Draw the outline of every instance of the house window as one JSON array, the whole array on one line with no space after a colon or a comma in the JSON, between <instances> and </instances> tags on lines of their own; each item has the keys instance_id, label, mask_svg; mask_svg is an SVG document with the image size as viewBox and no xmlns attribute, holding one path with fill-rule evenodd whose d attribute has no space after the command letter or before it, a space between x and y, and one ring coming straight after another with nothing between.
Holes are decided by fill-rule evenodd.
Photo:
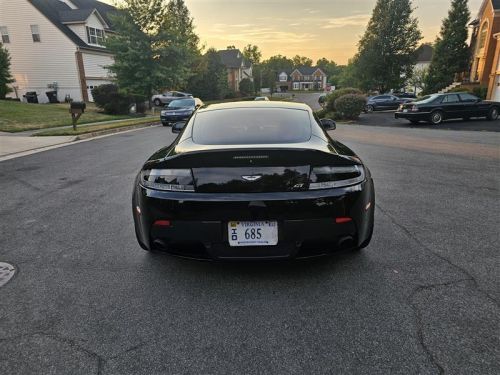
<instances>
[{"instance_id":1,"label":"house window","mask_svg":"<svg viewBox=\"0 0 500 375\"><path fill-rule=\"evenodd\" d=\"M7 44L5 43L10 43L10 38L9 36L7 27L3 26L0 26L0 33L1 35L2 43Z\"/></svg>"},{"instance_id":2,"label":"house window","mask_svg":"<svg viewBox=\"0 0 500 375\"><path fill-rule=\"evenodd\" d=\"M89 44L102 45L104 44L104 32L102 29L98 29L91 27L86 27L87 32L88 42Z\"/></svg>"},{"instance_id":3,"label":"house window","mask_svg":"<svg viewBox=\"0 0 500 375\"><path fill-rule=\"evenodd\" d=\"M294 90L298 90L300 88L300 84L298 82L294 82L293 84L293 88Z\"/></svg>"},{"instance_id":4,"label":"house window","mask_svg":"<svg viewBox=\"0 0 500 375\"><path fill-rule=\"evenodd\" d=\"M39 27L38 25L30 25L33 42L41 42Z\"/></svg>"},{"instance_id":5,"label":"house window","mask_svg":"<svg viewBox=\"0 0 500 375\"><path fill-rule=\"evenodd\" d=\"M479 36L479 42L478 49L480 50L485 47L488 31L488 24L489 23L485 22L482 27Z\"/></svg>"},{"instance_id":6,"label":"house window","mask_svg":"<svg viewBox=\"0 0 500 375\"><path fill-rule=\"evenodd\" d=\"M280 74L279 78L280 82L286 82L288 78L288 77L286 73L281 73L283 74Z\"/></svg>"}]
</instances>

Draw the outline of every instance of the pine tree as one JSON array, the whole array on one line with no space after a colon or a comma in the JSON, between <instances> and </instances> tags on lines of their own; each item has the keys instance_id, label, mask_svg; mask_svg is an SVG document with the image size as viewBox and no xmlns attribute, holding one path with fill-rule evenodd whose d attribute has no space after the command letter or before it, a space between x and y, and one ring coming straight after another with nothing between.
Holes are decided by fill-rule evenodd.
<instances>
[{"instance_id":1,"label":"pine tree","mask_svg":"<svg viewBox=\"0 0 500 375\"><path fill-rule=\"evenodd\" d=\"M381 93L391 89L397 89L404 85L405 80L411 76L416 59L416 50L420 39L422 38L417 19L413 15L412 0L378 0L374 9L366 31L359 43L358 52L354 59L356 63L356 73L363 89L378 89Z\"/></svg>"},{"instance_id":2,"label":"pine tree","mask_svg":"<svg viewBox=\"0 0 500 375\"><path fill-rule=\"evenodd\" d=\"M470 56L469 49L467 44L468 36L468 25L470 18L470 13L467 0L453 0L447 17L443 21L440 33L435 42L433 56L427 77L425 82L426 92L429 93L436 92L444 88L453 82L456 74L465 72L468 68Z\"/></svg>"},{"instance_id":3,"label":"pine tree","mask_svg":"<svg viewBox=\"0 0 500 375\"><path fill-rule=\"evenodd\" d=\"M15 81L14 80L11 75L10 68L10 57L9 53L7 49L3 47L2 43L0 43L0 99L5 99L6 95L13 90L7 85Z\"/></svg>"}]
</instances>

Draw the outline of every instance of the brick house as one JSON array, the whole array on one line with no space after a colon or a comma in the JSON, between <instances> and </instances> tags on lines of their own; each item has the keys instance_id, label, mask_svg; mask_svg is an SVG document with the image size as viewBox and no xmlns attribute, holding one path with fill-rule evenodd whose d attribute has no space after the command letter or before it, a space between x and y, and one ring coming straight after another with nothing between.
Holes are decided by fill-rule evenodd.
<instances>
[{"instance_id":1,"label":"brick house","mask_svg":"<svg viewBox=\"0 0 500 375\"><path fill-rule=\"evenodd\" d=\"M239 84L243 79L248 78L253 82L252 67L251 62L245 59L239 49L227 49L218 51L221 61L225 65L227 69L228 79L229 88L236 92L240 91L239 90Z\"/></svg>"},{"instance_id":2,"label":"brick house","mask_svg":"<svg viewBox=\"0 0 500 375\"><path fill-rule=\"evenodd\" d=\"M470 83L477 84L488 87L488 91L487 98L500 101L500 4L500 0L484 0L477 17L469 26L472 26L471 51L472 58L470 74Z\"/></svg>"},{"instance_id":3,"label":"brick house","mask_svg":"<svg viewBox=\"0 0 500 375\"><path fill-rule=\"evenodd\" d=\"M282 71L278 73L277 78L276 87L279 91L298 90L324 90L327 83L327 75L318 67L301 66L293 69L292 71Z\"/></svg>"}]
</instances>

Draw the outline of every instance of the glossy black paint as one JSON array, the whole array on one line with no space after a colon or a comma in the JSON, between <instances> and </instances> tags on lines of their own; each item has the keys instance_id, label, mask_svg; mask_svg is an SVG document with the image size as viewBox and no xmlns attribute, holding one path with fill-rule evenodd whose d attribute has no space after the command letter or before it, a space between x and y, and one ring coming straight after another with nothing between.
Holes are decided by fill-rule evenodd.
<instances>
[{"instance_id":1,"label":"glossy black paint","mask_svg":"<svg viewBox=\"0 0 500 375\"><path fill-rule=\"evenodd\" d=\"M363 182L353 186L321 190L309 190L309 181L312 168L316 166L335 166L364 165L352 150L329 136L316 121L310 108L304 105L288 103L258 102L240 102L231 104L207 106L198 111L233 109L239 106L256 108L276 106L307 111L312 122L312 135L307 142L296 144L248 145L197 145L192 138L192 128L197 112L190 119L173 144L158 151L147 160L142 169L190 169L194 178L195 192L183 192L163 191L146 188L140 184L140 175L136 179L132 202L137 239L142 247L148 250L164 250L181 256L212 259L276 259L324 255L346 247L340 243L346 238L352 239L348 247L361 248L369 243L373 229L375 195L370 171L365 167L366 177ZM264 220L278 221L279 243L275 246L230 248L227 237L227 222L234 220ZM153 225L156 220L169 220L172 226L162 227ZM352 217L349 223L335 223L335 217ZM260 176L257 181L245 181L243 176Z\"/></svg>"},{"instance_id":2,"label":"glossy black paint","mask_svg":"<svg viewBox=\"0 0 500 375\"><path fill-rule=\"evenodd\" d=\"M472 117L485 117L491 120L497 120L500 109L500 103L496 102L483 100L467 93L449 93L445 94L436 94L432 96L434 100L419 100L402 105L395 114L395 118L403 118L413 122L423 121L436 123L437 124L446 119L460 119L458 118L468 119ZM434 121L440 117L436 118L436 114L442 114L440 121Z\"/></svg>"},{"instance_id":3,"label":"glossy black paint","mask_svg":"<svg viewBox=\"0 0 500 375\"><path fill-rule=\"evenodd\" d=\"M161 110L160 115L160 119L163 125L166 126L176 122L189 120L194 111L201 107L204 103L198 98L184 98L187 99L192 99L192 105L185 106L172 108L170 107L171 103L167 105Z\"/></svg>"}]
</instances>

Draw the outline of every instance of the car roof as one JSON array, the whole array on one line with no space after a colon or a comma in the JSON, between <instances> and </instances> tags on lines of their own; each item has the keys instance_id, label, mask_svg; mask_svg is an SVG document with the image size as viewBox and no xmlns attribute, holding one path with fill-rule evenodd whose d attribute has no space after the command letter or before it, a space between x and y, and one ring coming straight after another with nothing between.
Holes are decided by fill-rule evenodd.
<instances>
[{"instance_id":1,"label":"car roof","mask_svg":"<svg viewBox=\"0 0 500 375\"><path fill-rule=\"evenodd\" d=\"M235 102L221 103L214 104L210 104L197 111L202 112L214 110L230 109L243 108L270 108L287 109L304 110L309 111L311 110L309 106L305 104L301 103L284 102L268 101L239 101Z\"/></svg>"}]
</instances>

